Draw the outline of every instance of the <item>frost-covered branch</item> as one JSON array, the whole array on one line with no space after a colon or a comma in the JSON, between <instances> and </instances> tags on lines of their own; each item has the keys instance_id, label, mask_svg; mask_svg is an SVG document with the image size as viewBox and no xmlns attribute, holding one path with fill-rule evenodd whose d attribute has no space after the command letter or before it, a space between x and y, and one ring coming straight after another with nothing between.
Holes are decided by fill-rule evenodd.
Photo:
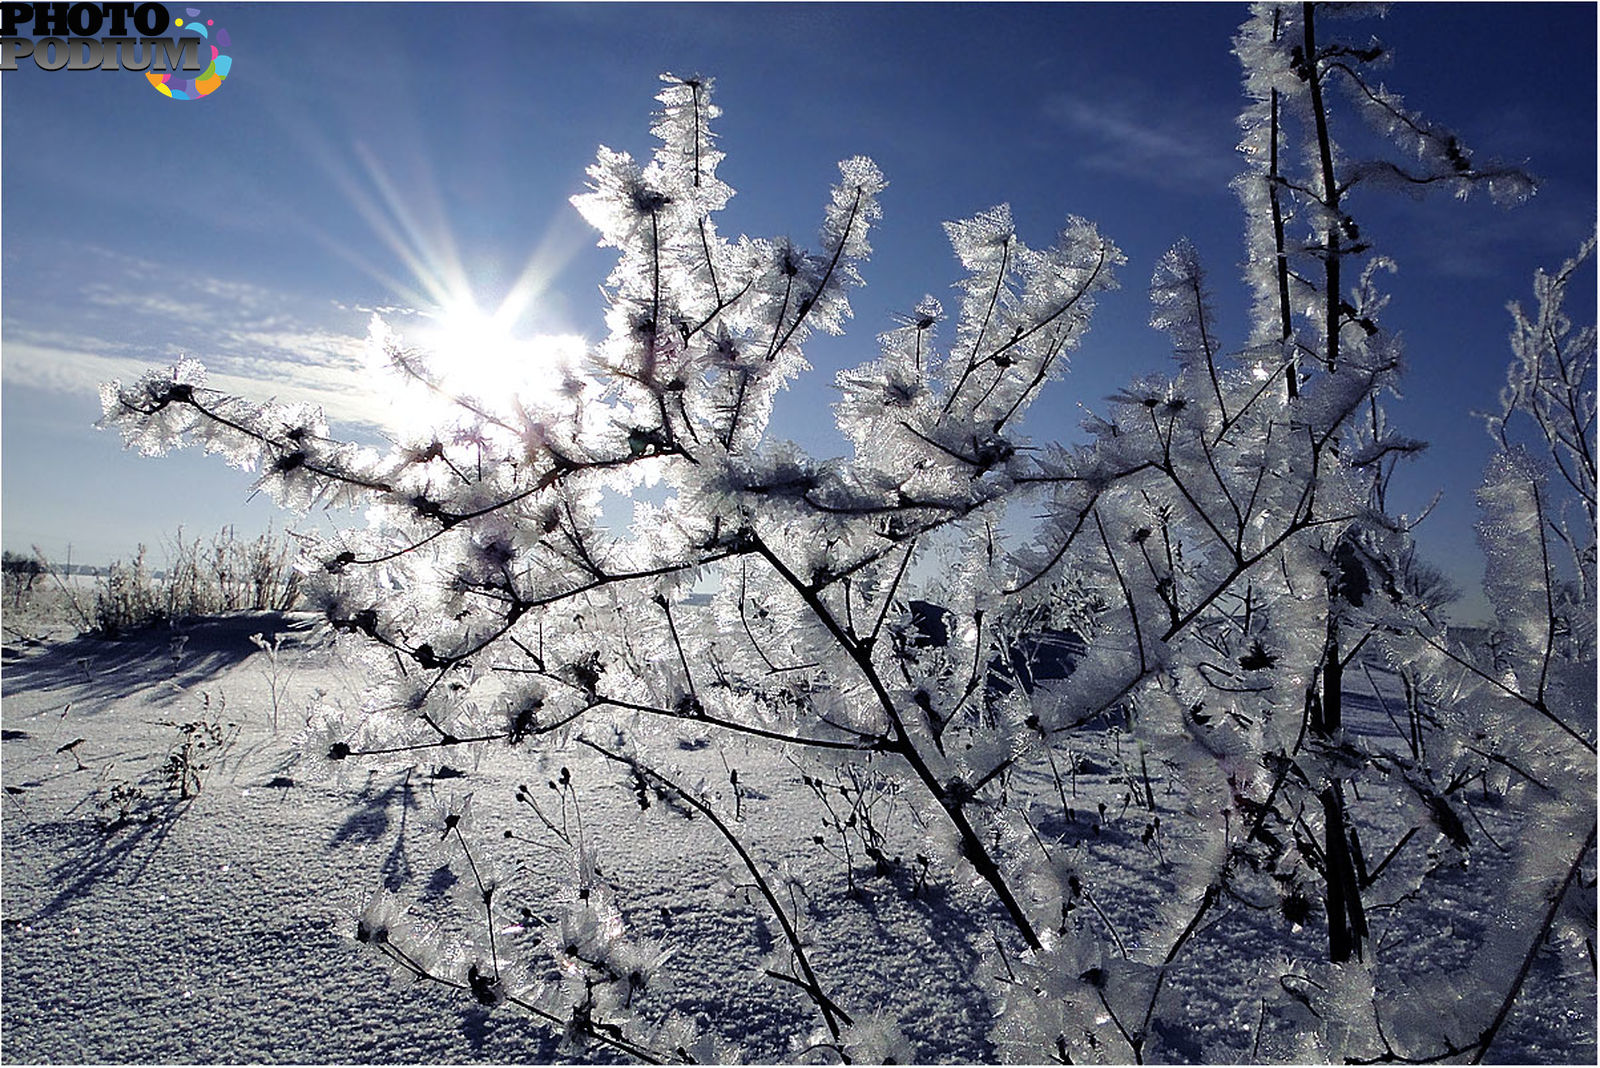
<instances>
[{"instance_id":1,"label":"frost-covered branch","mask_svg":"<svg viewBox=\"0 0 1600 1068\"><path fill-rule=\"evenodd\" d=\"M962 275L954 312L928 296L879 336L877 353L838 373L835 421L851 452L824 461L767 434L778 392L804 368L811 333L843 330L886 180L864 157L843 162L813 252L788 239L723 238L715 220L734 192L720 178L711 79L665 76L649 160L602 147L574 206L618 257L606 286L606 334L552 394L503 407L452 391L379 324L372 339L399 378L422 383L439 405L384 453L337 440L311 409L251 404L208 390L194 362L104 391L105 422L146 453L186 443L222 453L290 508L361 507L366 521L307 541L302 565L330 630L368 684L358 702L324 701L299 741L308 771L408 766L449 753L529 767L573 744L621 770L643 808L650 796L706 819L737 857L780 925L789 957L764 973L810 997L825 1027L804 1054L859 1059L904 1045L888 1021L841 1011L812 964L825 958L744 830L738 777L731 820L658 755L686 731L782 752L814 797L850 866L859 841L880 875L911 868L910 893L940 879L978 894L937 937L986 946L976 978L995 999L995 1047L1024 1061L1164 1057L1180 967L1219 923L1249 914L1301 928L1322 909L1329 960L1240 961L1264 1020L1287 1019L1327 1059L1415 1055L1381 1002L1372 949L1395 915L1425 899L1440 853L1490 836L1465 787L1511 771L1565 805L1593 759L1594 333L1570 331L1559 304L1578 261L1538 283L1539 317L1516 313L1518 363L1491 429L1507 450L1484 494L1506 664L1487 665L1438 626L1442 584L1416 557L1409 522L1385 513L1394 464L1422 446L1390 428L1382 403L1400 376L1400 341L1382 326L1384 269L1344 199L1355 183L1514 187L1518 173L1484 164L1367 75L1383 48L1332 37L1322 4L1261 5L1236 38L1248 102L1241 117L1251 330L1236 349L1220 335L1198 253L1180 240L1152 270L1150 324L1170 335L1174 366L1129 383L1088 420L1081 445L1034 447L1024 435L1027 410L1067 368L1124 256L1087 221L1071 217L1050 247L1029 246L1004 205L945 226ZM563 765L560 822L519 790L575 876L553 917L507 916L518 869L497 858L524 840L481 834L464 802L445 812L440 844L460 873L468 937L407 940L392 903L373 904L355 930L405 974L460 990L483 1005L517 1004L566 1035L644 1060L727 1059L734 1051L658 1004L649 980L666 951L628 938L622 888L603 880L577 787ZM1356 670L1403 675L1407 704L1392 740L1352 731L1344 691ZM1335 81L1402 151L1404 162L1347 158ZM1554 477L1510 455L1525 421L1552 452ZM1078 799L1080 754L1103 758L1108 798ZM1006 508L1026 502L1041 517L1029 542L1005 539ZM612 494L633 497L633 527L621 530L602 507ZM910 835L916 867L888 851ZM1546 483L1572 492L1567 510L1549 498ZM876 816L868 789L894 799Z\"/></svg>"}]
</instances>

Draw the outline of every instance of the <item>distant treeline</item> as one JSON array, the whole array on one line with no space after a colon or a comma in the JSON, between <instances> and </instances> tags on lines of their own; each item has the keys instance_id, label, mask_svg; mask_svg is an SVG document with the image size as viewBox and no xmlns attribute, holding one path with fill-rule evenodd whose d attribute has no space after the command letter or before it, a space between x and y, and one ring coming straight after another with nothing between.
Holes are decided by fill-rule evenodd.
<instances>
[{"instance_id":1,"label":"distant treeline","mask_svg":"<svg viewBox=\"0 0 1600 1068\"><path fill-rule=\"evenodd\" d=\"M0 569L7 573L32 574L41 574L48 570L64 575L79 575L98 576L107 574L110 567L68 563L64 564L53 563L33 554L22 554L6 549L0 559ZM157 577L164 577L162 573L157 573Z\"/></svg>"}]
</instances>

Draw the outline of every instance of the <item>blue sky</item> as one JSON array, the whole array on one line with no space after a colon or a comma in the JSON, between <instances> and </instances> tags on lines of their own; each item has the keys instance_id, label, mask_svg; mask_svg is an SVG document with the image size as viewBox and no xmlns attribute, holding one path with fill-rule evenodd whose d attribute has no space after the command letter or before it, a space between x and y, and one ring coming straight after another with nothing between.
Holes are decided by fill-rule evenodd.
<instances>
[{"instance_id":1,"label":"blue sky","mask_svg":"<svg viewBox=\"0 0 1600 1068\"><path fill-rule=\"evenodd\" d=\"M1240 75L1229 48L1242 5L976 5L433 5L217 3L200 9L231 33L232 75L213 96L183 104L158 95L136 73L21 70L0 75L0 438L0 530L5 548L99 563L172 535L295 524L249 490L249 478L197 453L145 460L96 429L98 382L193 354L225 384L255 396L316 397L337 427L376 418L361 348L374 309L426 340L429 307L447 293L493 310L512 291L531 297L515 326L523 334L600 335L598 289L611 265L569 203L599 143L645 156L657 74L665 70L716 77L724 178L739 192L719 223L723 232L813 238L839 158L871 155L891 181L850 333L807 346L814 373L781 401L775 431L828 453L842 446L825 431L834 370L870 356L876 334L927 292L947 299L956 268L939 223L1009 201L1026 240L1047 244L1069 213L1093 219L1129 256L1120 291L1104 299L1071 374L1035 410L1028 427L1038 440L1073 435L1082 411L1168 356L1163 336L1148 329L1147 283L1159 254L1186 235L1206 261L1226 339L1243 342L1242 223L1232 191ZM1415 511L1442 489L1442 504L1420 531L1425 552L1468 585L1482 568L1471 535L1472 498L1490 443L1470 411L1493 406L1508 361L1506 301L1529 301L1534 268L1558 266L1596 225L1596 6L1521 4L1401 4L1368 26L1395 50L1388 85L1481 153L1524 162L1545 184L1530 203L1507 211L1480 200L1357 201L1364 232L1399 263L1387 324L1405 333L1411 371L1395 421L1434 446L1402 479L1400 508Z\"/></svg>"}]
</instances>

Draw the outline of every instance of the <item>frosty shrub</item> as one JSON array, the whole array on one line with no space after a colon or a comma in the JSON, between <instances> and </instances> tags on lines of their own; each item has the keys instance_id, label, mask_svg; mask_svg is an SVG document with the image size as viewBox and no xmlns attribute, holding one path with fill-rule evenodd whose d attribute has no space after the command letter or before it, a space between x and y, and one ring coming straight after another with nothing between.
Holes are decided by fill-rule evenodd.
<instances>
[{"instance_id":1,"label":"frosty shrub","mask_svg":"<svg viewBox=\"0 0 1600 1068\"><path fill-rule=\"evenodd\" d=\"M291 543L269 531L247 540L239 538L230 525L208 539L186 540L181 529L177 531L168 556L172 559L163 582L164 610L169 617L199 616L234 611L290 611L299 600L300 577L293 567L295 554Z\"/></svg>"},{"instance_id":2,"label":"frosty shrub","mask_svg":"<svg viewBox=\"0 0 1600 1068\"><path fill-rule=\"evenodd\" d=\"M48 569L47 565L37 557L26 556L6 550L0 563L0 573L3 573L5 598L14 605L18 604L24 595L31 593L36 582Z\"/></svg>"},{"instance_id":3,"label":"frosty shrub","mask_svg":"<svg viewBox=\"0 0 1600 1068\"><path fill-rule=\"evenodd\" d=\"M199 538L187 541L181 528L177 531L168 552L170 563L164 574L151 571L146 546L139 545L131 562L114 560L97 581L89 631L100 636L114 637L151 624L208 616L231 611L287 611L295 607L300 598L300 575L294 568L294 552L286 542L268 532L248 541L237 538L232 527L226 527L208 541Z\"/></svg>"},{"instance_id":4,"label":"frosty shrub","mask_svg":"<svg viewBox=\"0 0 1600 1068\"><path fill-rule=\"evenodd\" d=\"M237 739L239 729L237 724L221 722L220 717L225 711L226 700L221 698L213 711L209 694L203 694L205 718L187 722L163 721L162 725L170 727L179 735L158 773L167 790L178 793L180 800L188 800L201 792L208 774Z\"/></svg>"},{"instance_id":5,"label":"frosty shrub","mask_svg":"<svg viewBox=\"0 0 1600 1068\"><path fill-rule=\"evenodd\" d=\"M31 556L6 551L3 564L3 583L0 587L5 611L2 628L7 641L32 642L55 625L78 623L90 627L88 608L81 593L73 588L63 572L70 574L70 563L63 567L52 564L36 549Z\"/></svg>"},{"instance_id":6,"label":"frosty shrub","mask_svg":"<svg viewBox=\"0 0 1600 1068\"><path fill-rule=\"evenodd\" d=\"M737 1057L729 1026L675 1012L655 982L665 951L629 933L623 889L609 883L595 829L567 819L582 799L559 753L578 749L610 763L642 807L694 818L721 838L747 900L764 912L776 946L760 966L773 988L805 995L817 1024L792 1050L817 1060L915 1057L915 1024L837 1003L821 970L831 933L743 828L739 776L712 785L675 768L685 738L784 752L825 816L793 833L845 859L853 880L900 868L908 894L931 884L977 888L941 937L979 944L997 1054L1020 1061L1220 1059L1413 1060L1486 1053L1593 845L1593 566L1593 422L1566 427L1541 346L1568 351L1555 309L1527 327L1505 414L1552 420L1560 470L1590 495L1559 529L1578 573L1531 567L1551 538L1522 505L1543 478L1509 446L1484 492L1511 675L1480 666L1438 620L1443 590L1384 499L1393 468L1421 445L1389 426L1382 400L1401 372L1399 341L1382 326L1384 270L1346 204L1355 187L1443 188L1516 200L1531 188L1520 171L1483 160L1368 77L1384 47L1329 35L1321 6L1258 6L1236 38L1248 100L1241 118L1252 330L1236 349L1217 336L1197 255L1181 241L1154 266L1152 324L1172 336L1176 365L1119 392L1079 446L1026 447L1018 424L1046 385L1061 375L1123 255L1087 221L1071 218L1050 246L1027 245L1004 205L945 226L963 273L953 310L928 296L881 337L878 357L838 374L837 424L852 454L822 461L766 434L777 391L805 368L801 347L812 332L843 329L885 180L866 158L842 162L816 246L719 234L714 220L733 192L719 178L710 80L665 77L650 162L602 147L577 208L619 257L608 283L607 334L552 398L499 406L451 393L378 323L373 332L398 374L428 383L442 400L435 418L384 454L334 438L314 408L252 403L211 390L195 361L104 389L105 422L152 455L182 442L222 453L289 508L362 508L368 522L306 544L302 565L329 627L374 680L360 708L325 704L302 738L305 761L335 773L352 765L475 764L465 750L511 749L543 786L517 792L574 866L568 893L533 904L519 883L521 836L491 825L467 793L441 813L437 832L465 891L464 935L421 934L397 899L378 894L355 922L355 937L403 974L449 986L483 1006L519 1006L580 1050L594 1043L653 1062ZM1488 848L1482 822L1519 816L1551 822L1497 844L1524 865L1516 896L1473 962L1446 970L1395 949L1465 855ZM1173 978L1212 929L1233 922L1308 931L1278 954L1234 952L1235 1015L1218 1026L1245 1043L1208 1051L1178 1025L1186 997ZM1346 676L1378 668L1405 680L1393 738L1346 731ZM1130 848L1102 851L1076 808L1086 752L1117 777ZM1394 159L1352 159L1338 148L1342 103L1393 143ZM628 536L602 522L602 495L647 487ZM1005 544L1000 519L1011 501L1046 516L1028 545ZM1071 670L1047 670L1045 637L1073 648ZM1593 370L1563 362L1580 391Z\"/></svg>"},{"instance_id":7,"label":"frosty shrub","mask_svg":"<svg viewBox=\"0 0 1600 1068\"><path fill-rule=\"evenodd\" d=\"M262 653L265 661L260 671L267 685L270 702L270 724L274 733L279 729L281 712L289 686L299 665L298 661L283 649L283 635L274 633L269 640L260 633L250 635L250 640Z\"/></svg>"},{"instance_id":8,"label":"frosty shrub","mask_svg":"<svg viewBox=\"0 0 1600 1068\"><path fill-rule=\"evenodd\" d=\"M1540 271L1534 282L1538 313L1531 319L1513 303L1512 362L1499 411L1485 417L1497 446L1479 492L1480 536L1487 559L1485 588L1496 617L1490 647L1475 649L1427 626L1415 627L1415 642L1399 642L1410 657L1415 684L1429 701L1453 710L1458 728L1433 758L1457 777L1474 772L1495 776L1499 790L1516 788L1527 813L1518 852L1519 870L1506 889L1505 912L1523 921L1493 931L1478 964L1487 975L1514 977L1482 992L1492 1013L1473 1043L1422 1046L1434 1053L1472 1052L1480 1060L1504 1023L1547 937L1595 965L1595 840L1596 600L1595 331L1591 325L1575 331L1563 308L1567 285L1594 254L1593 238L1553 276Z\"/></svg>"}]
</instances>

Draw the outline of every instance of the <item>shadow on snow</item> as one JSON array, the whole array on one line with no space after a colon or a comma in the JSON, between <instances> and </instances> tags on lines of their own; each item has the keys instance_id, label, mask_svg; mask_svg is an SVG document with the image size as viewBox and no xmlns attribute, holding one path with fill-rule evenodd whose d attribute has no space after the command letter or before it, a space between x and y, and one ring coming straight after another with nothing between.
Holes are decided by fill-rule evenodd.
<instances>
[{"instance_id":1,"label":"shadow on snow","mask_svg":"<svg viewBox=\"0 0 1600 1068\"><path fill-rule=\"evenodd\" d=\"M105 639L84 635L44 647L36 653L7 663L5 691L44 691L75 688L80 702L121 697L142 689L169 684L180 690L201 684L234 667L258 651L250 637L255 634L286 634L303 643L311 636L319 617L268 612L250 612L148 627L121 638Z\"/></svg>"}]
</instances>

